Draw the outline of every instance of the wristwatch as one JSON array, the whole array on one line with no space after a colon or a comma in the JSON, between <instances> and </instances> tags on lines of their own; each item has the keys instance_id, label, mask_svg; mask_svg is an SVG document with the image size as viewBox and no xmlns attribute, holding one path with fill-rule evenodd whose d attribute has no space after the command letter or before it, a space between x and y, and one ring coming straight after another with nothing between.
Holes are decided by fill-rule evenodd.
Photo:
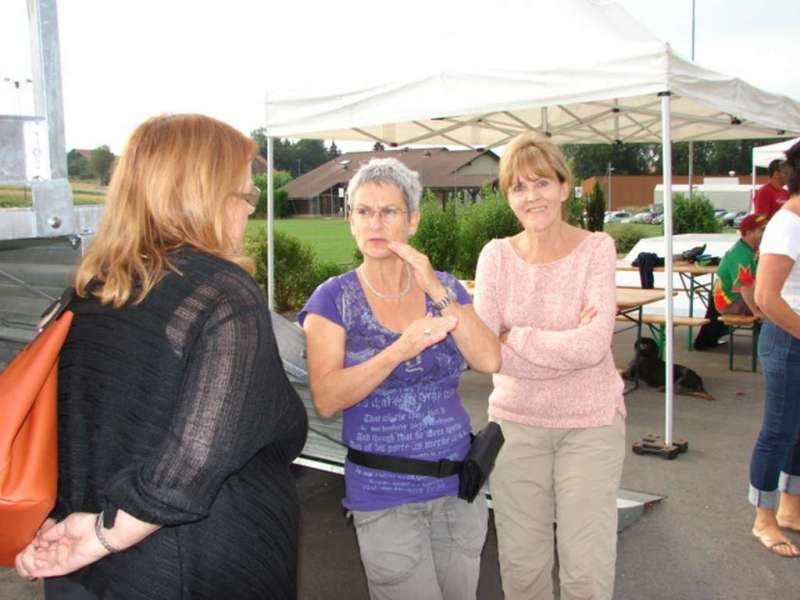
<instances>
[{"instance_id":1,"label":"wristwatch","mask_svg":"<svg viewBox=\"0 0 800 600\"><path fill-rule=\"evenodd\" d=\"M452 303L457 300L457 298L453 291L449 288L446 288L446 295L439 301L432 301L433 308L440 312Z\"/></svg>"}]
</instances>

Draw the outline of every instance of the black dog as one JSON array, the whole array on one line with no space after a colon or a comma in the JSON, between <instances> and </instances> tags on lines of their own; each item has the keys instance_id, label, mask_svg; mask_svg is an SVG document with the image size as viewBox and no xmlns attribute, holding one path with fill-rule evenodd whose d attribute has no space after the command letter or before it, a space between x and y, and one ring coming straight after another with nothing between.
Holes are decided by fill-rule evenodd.
<instances>
[{"instance_id":1,"label":"black dog","mask_svg":"<svg viewBox=\"0 0 800 600\"><path fill-rule=\"evenodd\" d=\"M634 344L635 356L621 376L625 379L634 381L637 367L639 379L654 387L664 388L665 384L665 363L659 356L659 351L656 342L650 338L642 338ZM682 365L673 364L673 380L676 385L676 392L680 394L697 396L710 401L714 399L704 388L702 378L692 369Z\"/></svg>"}]
</instances>

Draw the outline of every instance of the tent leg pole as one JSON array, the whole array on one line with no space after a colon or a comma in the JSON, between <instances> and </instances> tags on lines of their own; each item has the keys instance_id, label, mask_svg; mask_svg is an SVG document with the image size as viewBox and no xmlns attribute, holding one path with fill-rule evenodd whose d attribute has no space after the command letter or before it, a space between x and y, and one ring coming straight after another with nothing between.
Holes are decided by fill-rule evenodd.
<instances>
[{"instance_id":1,"label":"tent leg pole","mask_svg":"<svg viewBox=\"0 0 800 600\"><path fill-rule=\"evenodd\" d=\"M274 242L273 238L274 206L273 165L274 165L273 146L273 140L272 136L267 136L267 217L266 221L267 241L267 263L266 267L267 273L267 297L269 309L274 311Z\"/></svg>"},{"instance_id":2,"label":"tent leg pole","mask_svg":"<svg viewBox=\"0 0 800 600\"><path fill-rule=\"evenodd\" d=\"M666 298L665 383L665 427L664 442L667 447L672 446L673 430L673 360L674 356L673 333L673 252L672 236L673 232L672 209L671 115L671 98L668 92L661 95L662 131L662 160L664 191L664 233L666 245L665 254L665 265L666 279L665 292Z\"/></svg>"},{"instance_id":3,"label":"tent leg pole","mask_svg":"<svg viewBox=\"0 0 800 600\"><path fill-rule=\"evenodd\" d=\"M673 287L672 200L671 123L671 105L669 92L663 92L659 95L661 99L663 189L665 253L665 302L666 308L664 353L665 363L665 429L664 436L650 435L634 443L632 449L635 454L654 454L670 460L688 449L688 442L684 440L673 440L673 355L674 351L673 306Z\"/></svg>"}]
</instances>

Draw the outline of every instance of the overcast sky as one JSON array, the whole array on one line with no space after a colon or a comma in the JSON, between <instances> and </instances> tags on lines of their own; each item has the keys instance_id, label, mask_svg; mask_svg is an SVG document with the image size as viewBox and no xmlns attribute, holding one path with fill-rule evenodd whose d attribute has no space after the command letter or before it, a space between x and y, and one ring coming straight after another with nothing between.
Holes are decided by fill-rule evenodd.
<instances>
[{"instance_id":1,"label":"overcast sky","mask_svg":"<svg viewBox=\"0 0 800 600\"><path fill-rule=\"evenodd\" d=\"M308 60L331 61L330 70L359 68L357 59L334 60L342 39L363 43L364 52L378 57L381 44L406 44L411 52L426 45L416 34L412 19L435 20L465 5L457 0L407 0L395 3L360 0L297 0L289 2L254 0L58 0L67 148L92 148L106 143L118 154L132 128L147 117L162 112L202 112L226 120L246 133L263 124L264 91ZM795 68L799 55L800 0L696 0L695 60L699 65L741 78L758 87L800 100L800 69ZM23 81L30 76L27 31L26 0L1 0L0 5L0 114L32 113L30 86ZM617 0L634 18L688 59L691 52L691 0ZM513 16L500 13L493 2L486 1L486 16L475 23L475 31L461 31L457 43L485 43L487 51L502 52L504 23ZM573 31L568 23L531 23L531 36L541 27L555 27L563 31L563 44L584 44L591 53L591 31ZM19 93L5 78L22 81Z\"/></svg>"}]
</instances>

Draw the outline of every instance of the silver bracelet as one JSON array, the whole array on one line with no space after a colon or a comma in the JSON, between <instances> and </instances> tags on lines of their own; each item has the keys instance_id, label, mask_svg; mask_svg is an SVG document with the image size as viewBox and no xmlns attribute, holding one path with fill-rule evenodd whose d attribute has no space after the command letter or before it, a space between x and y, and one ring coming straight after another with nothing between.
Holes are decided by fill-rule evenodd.
<instances>
[{"instance_id":1,"label":"silver bracelet","mask_svg":"<svg viewBox=\"0 0 800 600\"><path fill-rule=\"evenodd\" d=\"M446 288L446 295L441 300L437 302L432 300L431 305L432 303L433 308L440 312L445 308L455 301L457 301L457 297L453 291L449 288Z\"/></svg>"},{"instance_id":2,"label":"silver bracelet","mask_svg":"<svg viewBox=\"0 0 800 600\"><path fill-rule=\"evenodd\" d=\"M103 512L101 511L97 516L95 522L95 530L96 536L101 544L108 552L112 554L120 552L122 549L116 547L111 544L105 537L103 531Z\"/></svg>"}]
</instances>

